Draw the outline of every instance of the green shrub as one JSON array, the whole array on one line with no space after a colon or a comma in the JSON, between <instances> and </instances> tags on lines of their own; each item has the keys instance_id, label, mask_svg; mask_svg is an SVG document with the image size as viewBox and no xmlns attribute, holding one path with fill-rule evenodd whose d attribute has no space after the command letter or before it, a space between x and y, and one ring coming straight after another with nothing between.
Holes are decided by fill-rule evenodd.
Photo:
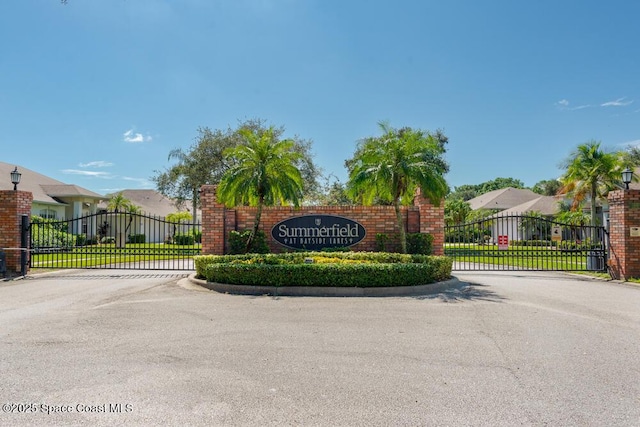
<instances>
[{"instance_id":1,"label":"green shrub","mask_svg":"<svg viewBox=\"0 0 640 427\"><path fill-rule=\"evenodd\" d=\"M571 250L575 251L595 249L603 249L603 243L592 243L591 239L586 239L583 241L564 240L558 243L558 249L563 250Z\"/></svg>"},{"instance_id":2,"label":"green shrub","mask_svg":"<svg viewBox=\"0 0 640 427\"><path fill-rule=\"evenodd\" d=\"M318 286L361 287L392 286L411 286L431 283L451 278L452 259L446 257L376 252L327 253L323 252L297 252L281 254L231 255L218 256L208 255L194 257L198 276L212 282L248 285L281 286ZM311 259L314 263L305 263Z\"/></svg>"},{"instance_id":3,"label":"green shrub","mask_svg":"<svg viewBox=\"0 0 640 427\"><path fill-rule=\"evenodd\" d=\"M128 243L133 243L131 244L138 243L144 243L146 242L146 238L145 234L133 234L128 236Z\"/></svg>"},{"instance_id":4,"label":"green shrub","mask_svg":"<svg viewBox=\"0 0 640 427\"><path fill-rule=\"evenodd\" d=\"M201 243L202 241L202 232L198 230L194 229L193 228L192 233L194 237L195 243Z\"/></svg>"},{"instance_id":5,"label":"green shrub","mask_svg":"<svg viewBox=\"0 0 640 427\"><path fill-rule=\"evenodd\" d=\"M389 236L385 233L377 233L375 237L376 245L376 251L381 252L385 252L387 247L387 244L389 240Z\"/></svg>"},{"instance_id":6,"label":"green shrub","mask_svg":"<svg viewBox=\"0 0 640 427\"><path fill-rule=\"evenodd\" d=\"M205 255L197 257L196 262L197 267L198 262L211 263L240 263L293 264L302 264L306 258L316 258L323 257L347 260L358 260L367 261L373 263L419 263L424 262L432 257L416 254L405 254L385 252L337 252L333 253L317 252L287 252L289 253L271 254L252 254L230 255Z\"/></svg>"},{"instance_id":7,"label":"green shrub","mask_svg":"<svg viewBox=\"0 0 640 427\"><path fill-rule=\"evenodd\" d=\"M432 253L434 236L430 234L424 233L408 233L406 237L407 237L407 252L410 254L418 254L429 255Z\"/></svg>"},{"instance_id":8,"label":"green shrub","mask_svg":"<svg viewBox=\"0 0 640 427\"><path fill-rule=\"evenodd\" d=\"M479 242L484 241L484 235L488 234L487 231L491 231L486 229L473 228L460 226L451 226L445 228L445 242L450 243L464 243Z\"/></svg>"},{"instance_id":9,"label":"green shrub","mask_svg":"<svg viewBox=\"0 0 640 427\"><path fill-rule=\"evenodd\" d=\"M173 243L176 245L194 245L195 243L195 239L194 235L190 234L183 234L179 233L173 236Z\"/></svg>"},{"instance_id":10,"label":"green shrub","mask_svg":"<svg viewBox=\"0 0 640 427\"><path fill-rule=\"evenodd\" d=\"M535 247L551 247L556 246L557 242L553 241L545 240L511 240L509 243L510 246Z\"/></svg>"},{"instance_id":11,"label":"green shrub","mask_svg":"<svg viewBox=\"0 0 640 427\"><path fill-rule=\"evenodd\" d=\"M98 237L96 236L92 236L86 240L86 245L96 245L98 242Z\"/></svg>"},{"instance_id":12,"label":"green shrub","mask_svg":"<svg viewBox=\"0 0 640 427\"><path fill-rule=\"evenodd\" d=\"M80 235L76 235L76 246L83 246L87 244L87 238L85 234L78 234Z\"/></svg>"},{"instance_id":13,"label":"green shrub","mask_svg":"<svg viewBox=\"0 0 640 427\"><path fill-rule=\"evenodd\" d=\"M229 248L231 254L243 254L247 253L246 246L248 240L251 232L249 229L242 232L231 231L229 237ZM266 236L262 230L258 230L254 239L252 245L249 249L248 253L269 253L269 249Z\"/></svg>"},{"instance_id":14,"label":"green shrub","mask_svg":"<svg viewBox=\"0 0 640 427\"><path fill-rule=\"evenodd\" d=\"M37 216L33 216L32 219L31 233L32 239L31 245L34 250L48 248L68 250L77 245L77 236L66 232L68 228L68 224L64 222L47 219Z\"/></svg>"},{"instance_id":15,"label":"green shrub","mask_svg":"<svg viewBox=\"0 0 640 427\"><path fill-rule=\"evenodd\" d=\"M329 253L338 252L349 252L352 250L348 247L331 247L327 248L322 248L321 251L324 252L331 252Z\"/></svg>"},{"instance_id":16,"label":"green shrub","mask_svg":"<svg viewBox=\"0 0 640 427\"><path fill-rule=\"evenodd\" d=\"M406 233L407 245L407 253L412 254L423 254L428 255L432 253L433 241L433 236L426 233ZM400 250L399 242L396 243L398 236L390 236L385 233L376 233L376 251L381 252L394 252Z\"/></svg>"}]
</instances>

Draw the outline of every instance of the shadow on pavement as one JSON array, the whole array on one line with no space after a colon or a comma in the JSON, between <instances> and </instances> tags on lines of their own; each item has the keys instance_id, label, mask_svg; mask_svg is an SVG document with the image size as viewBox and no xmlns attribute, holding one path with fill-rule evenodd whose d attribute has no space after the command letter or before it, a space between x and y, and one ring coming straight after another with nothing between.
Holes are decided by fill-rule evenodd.
<instances>
[{"instance_id":1,"label":"shadow on pavement","mask_svg":"<svg viewBox=\"0 0 640 427\"><path fill-rule=\"evenodd\" d=\"M452 303L468 301L476 301L501 302L507 299L490 290L484 285L468 282L460 282L460 285L440 293L427 295L416 296L411 298L422 300L440 300L443 302Z\"/></svg>"}]
</instances>

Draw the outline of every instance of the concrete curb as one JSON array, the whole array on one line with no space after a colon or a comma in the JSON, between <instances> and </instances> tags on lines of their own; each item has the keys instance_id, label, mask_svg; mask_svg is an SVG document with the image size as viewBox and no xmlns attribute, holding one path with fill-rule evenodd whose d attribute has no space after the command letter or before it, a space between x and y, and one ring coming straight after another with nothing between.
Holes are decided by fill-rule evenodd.
<instances>
[{"instance_id":1,"label":"concrete curb","mask_svg":"<svg viewBox=\"0 0 640 427\"><path fill-rule=\"evenodd\" d=\"M459 280L455 277L446 281L423 285L415 286L385 287L360 288L344 287L321 287L299 286L286 286L282 287L262 286L233 285L209 282L197 278L195 273L189 276L188 280L192 283L216 292L239 295L259 295L282 296L313 297L390 297L413 296L441 293L460 284Z\"/></svg>"}]
</instances>

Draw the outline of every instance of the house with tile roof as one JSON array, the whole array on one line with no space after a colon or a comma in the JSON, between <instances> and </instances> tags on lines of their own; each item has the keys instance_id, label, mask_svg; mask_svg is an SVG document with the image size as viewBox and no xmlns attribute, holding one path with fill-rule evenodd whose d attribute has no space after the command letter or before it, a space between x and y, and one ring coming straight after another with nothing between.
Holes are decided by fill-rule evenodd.
<instances>
[{"instance_id":1,"label":"house with tile roof","mask_svg":"<svg viewBox=\"0 0 640 427\"><path fill-rule=\"evenodd\" d=\"M510 187L504 188L488 192L467 201L469 204L472 210L484 209L501 211L503 210L512 208L540 197L540 195L528 189L518 189Z\"/></svg>"},{"instance_id":2,"label":"house with tile roof","mask_svg":"<svg viewBox=\"0 0 640 427\"><path fill-rule=\"evenodd\" d=\"M106 221L108 231L105 236L114 237L117 229L111 222L116 221L111 213L105 216L97 215L106 212L107 204L112 195L101 195L77 185L62 182L19 165L0 162L0 178L5 175L6 179L0 179L0 190L13 190L13 185L10 179L10 174L16 167L21 174L21 178L18 186L19 190L31 192L33 196L33 200L31 212L32 216L39 216L47 219L61 221L69 221L69 231L73 234L84 234L88 237L92 237L102 234L98 231ZM140 208L144 215L156 218L158 220L141 217L137 223L127 230L129 234L142 233L146 234L149 242L163 242L168 237L180 232L187 232L180 227L176 228L173 224L165 223L164 219L168 214L180 211L175 202L154 190L145 189L141 190L122 190L123 195ZM196 222L200 213L196 212Z\"/></svg>"},{"instance_id":3,"label":"house with tile roof","mask_svg":"<svg viewBox=\"0 0 640 427\"><path fill-rule=\"evenodd\" d=\"M491 225L493 240L496 240L497 236L508 236L509 240L520 240L532 238L531 232L523 229L520 225L521 221L521 216L534 213L549 217L553 216L560 212L560 202L563 197L553 196L542 196L528 189L519 189L508 187L486 193L468 201L472 209L484 209L496 212L487 219L493 219Z\"/></svg>"},{"instance_id":4,"label":"house with tile roof","mask_svg":"<svg viewBox=\"0 0 640 427\"><path fill-rule=\"evenodd\" d=\"M97 213L99 203L106 197L77 185L64 183L19 165L0 162L0 178L5 175L6 179L0 179L0 190L12 190L13 186L9 178L12 171L17 168L21 175L20 183L18 184L19 190L31 192L33 196L31 212L32 216L39 216L47 219L60 220L85 217L89 215ZM70 233L92 235L96 229L96 221L72 221Z\"/></svg>"},{"instance_id":5,"label":"house with tile roof","mask_svg":"<svg viewBox=\"0 0 640 427\"><path fill-rule=\"evenodd\" d=\"M564 199L560 196L542 196L538 195L538 197L507 209L500 211L498 215L520 215L535 212L547 216L554 216L560 212L560 202Z\"/></svg>"},{"instance_id":6,"label":"house with tile roof","mask_svg":"<svg viewBox=\"0 0 640 427\"><path fill-rule=\"evenodd\" d=\"M106 210L108 200L113 196L120 193L127 199L140 208L141 212L150 215L164 217L172 213L183 211L188 211L196 219L200 219L200 210L198 210L194 216L190 208L190 203L186 203L185 206L178 205L175 200L166 197L157 191L152 189L126 189L116 193L108 194L103 202L99 206L100 209Z\"/></svg>"},{"instance_id":7,"label":"house with tile roof","mask_svg":"<svg viewBox=\"0 0 640 427\"><path fill-rule=\"evenodd\" d=\"M21 174L21 179L18 185L20 191L27 191L33 194L32 214L46 218L60 220L80 217L96 213L100 202L106 197L74 184L67 184L44 175L19 165L0 162L0 177L6 177L6 179L0 179L0 190L13 190L13 185L8 177L16 167Z\"/></svg>"},{"instance_id":8,"label":"house with tile roof","mask_svg":"<svg viewBox=\"0 0 640 427\"><path fill-rule=\"evenodd\" d=\"M494 219L491 224L492 236L506 235L510 240L521 240L536 239L540 238L535 231L525 229L521 227L523 215L541 215L550 219L560 212L560 203L563 196L542 196L538 195L538 197L507 209L503 210L488 217L488 219Z\"/></svg>"}]
</instances>

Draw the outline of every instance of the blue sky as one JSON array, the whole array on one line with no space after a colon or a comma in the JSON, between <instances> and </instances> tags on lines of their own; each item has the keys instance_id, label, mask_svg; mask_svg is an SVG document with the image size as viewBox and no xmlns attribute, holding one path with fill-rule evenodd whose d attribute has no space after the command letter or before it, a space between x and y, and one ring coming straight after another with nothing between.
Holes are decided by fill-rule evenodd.
<instances>
[{"instance_id":1,"label":"blue sky","mask_svg":"<svg viewBox=\"0 0 640 427\"><path fill-rule=\"evenodd\" d=\"M447 157L452 171L446 177L451 186L476 184L499 177L514 177L529 185L562 175L559 165L577 145L594 138L615 151L640 142L640 3L626 0L450 1L408 0L70 0L64 6L57 0L13 0L0 2L0 161L21 165L67 183L77 184L102 194L123 189L154 188L150 176L170 166L168 151L192 145L199 126L224 129L245 119L258 118L287 129L285 135L312 139L316 162L326 172L346 181L344 160L351 157L358 139L378 134L378 121L428 130L442 129L449 138Z\"/></svg>"}]
</instances>

